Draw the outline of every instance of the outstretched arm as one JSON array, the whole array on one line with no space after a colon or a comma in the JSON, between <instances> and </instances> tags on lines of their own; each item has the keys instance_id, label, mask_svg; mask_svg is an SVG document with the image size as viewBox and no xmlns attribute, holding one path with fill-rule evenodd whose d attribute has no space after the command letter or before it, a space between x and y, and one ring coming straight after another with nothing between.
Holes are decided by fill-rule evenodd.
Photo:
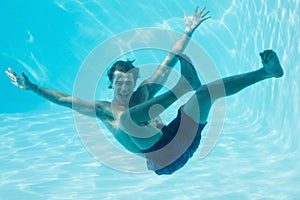
<instances>
[{"instance_id":1,"label":"outstretched arm","mask_svg":"<svg viewBox=\"0 0 300 200\"><path fill-rule=\"evenodd\" d=\"M147 85L149 96L149 98L152 98L162 87L165 83L171 71L171 70L175 65L178 59L175 54L182 53L186 47L190 40L194 32L200 24L210 18L211 17L206 15L208 15L209 11L204 10L207 8L205 7L204 6L198 14L198 6L194 11L193 15L189 16L187 16L184 12L184 18L186 25L186 27L183 34L182 34L180 38L175 44L167 55L164 60L158 67L154 74L148 79L141 84L143 85Z\"/></svg>"},{"instance_id":2,"label":"outstretched arm","mask_svg":"<svg viewBox=\"0 0 300 200\"><path fill-rule=\"evenodd\" d=\"M91 102L87 101L68 95L65 93L59 91L47 89L32 83L29 79L24 73L23 71L22 76L22 77L17 74L10 68L5 72L10 79L11 79L11 83L18 87L19 88L32 91L38 95L56 104L67 107L71 108L82 114L93 117L100 117L98 118L104 117L104 106L102 102Z\"/></svg>"}]
</instances>

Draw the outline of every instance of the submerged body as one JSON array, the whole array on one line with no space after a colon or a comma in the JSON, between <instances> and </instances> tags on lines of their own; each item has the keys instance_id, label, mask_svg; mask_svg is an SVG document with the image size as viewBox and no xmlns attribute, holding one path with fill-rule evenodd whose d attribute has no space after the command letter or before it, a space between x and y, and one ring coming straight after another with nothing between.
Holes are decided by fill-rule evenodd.
<instances>
[{"instance_id":1,"label":"submerged body","mask_svg":"<svg viewBox=\"0 0 300 200\"><path fill-rule=\"evenodd\" d=\"M48 100L60 105L68 107L82 114L100 119L116 139L119 142L129 151L142 156L146 158L148 169L155 171L157 175L166 174L171 174L183 167L199 146L202 131L205 126L211 108L213 104L217 99L235 94L245 88L260 81L273 77L278 78L283 76L283 70L280 65L279 60L275 52L271 50L266 50L260 54L261 56L263 67L255 71L243 74L232 76L215 81L206 85L201 85L195 69L190 60L187 56L182 54L196 28L204 21L208 19L206 16L208 12L204 12L205 7L198 14L198 8L196 8L194 13L190 18L185 15L186 27L184 32L163 61L158 67L154 74L135 89L138 70L133 66L131 61L118 61L111 67L108 76L111 83L110 88L114 89L112 101L86 101L76 97L71 96L59 91L47 89L32 83L23 72L23 77L18 76L10 67L6 72L13 84L22 89L29 90ZM178 110L178 114L170 124L166 125L161 122L159 115L182 96L191 90L195 94ZM174 87L170 90L156 97L157 92L162 88L178 59L180 62L182 76ZM211 93L208 91L220 91L220 88L225 88L225 93Z\"/></svg>"}]
</instances>

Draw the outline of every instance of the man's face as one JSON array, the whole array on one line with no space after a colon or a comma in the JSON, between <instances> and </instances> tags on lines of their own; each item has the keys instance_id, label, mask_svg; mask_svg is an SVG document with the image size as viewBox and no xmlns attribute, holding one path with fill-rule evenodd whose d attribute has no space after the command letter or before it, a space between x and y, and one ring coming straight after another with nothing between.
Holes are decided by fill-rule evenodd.
<instances>
[{"instance_id":1,"label":"man's face","mask_svg":"<svg viewBox=\"0 0 300 200\"><path fill-rule=\"evenodd\" d=\"M114 95L113 99L119 103L123 105L128 105L130 99L133 92L135 86L135 82L132 73L126 73L118 71L115 71L114 73L114 77L113 81L112 86L114 90Z\"/></svg>"}]
</instances>

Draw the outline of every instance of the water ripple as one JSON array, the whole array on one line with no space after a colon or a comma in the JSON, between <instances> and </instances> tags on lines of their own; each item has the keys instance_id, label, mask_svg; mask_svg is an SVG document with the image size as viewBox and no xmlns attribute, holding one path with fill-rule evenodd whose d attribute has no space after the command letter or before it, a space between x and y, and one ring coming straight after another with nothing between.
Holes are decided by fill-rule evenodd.
<instances>
[{"instance_id":1,"label":"water ripple","mask_svg":"<svg viewBox=\"0 0 300 200\"><path fill-rule=\"evenodd\" d=\"M199 153L180 171L169 177L157 177L151 173L139 174L128 174L113 170L98 162L86 151L77 134L71 112L64 109L37 110L30 113L0 114L0 198L13 199L123 199L137 198L148 199L224 199L295 199L299 197L300 173L298 167L300 163L300 140L299 109L300 89L299 81L300 65L300 34L299 1L294 0L262 1L233 0L224 2L216 1L207 2L212 18L195 33L194 40L200 43L215 62L222 76L245 72L259 68L261 65L258 53L264 49L271 48L276 50L286 73L282 79L267 80L243 91L237 95L229 98L226 103L226 120L221 137L214 149L205 159L200 160ZM130 29L153 26L163 26L175 30L182 29L183 25L179 18L184 10L193 10L195 2L187 1L184 5L180 2L156 0L142 3L131 0L127 1L101 1L55 0L55 5L68 14L73 15L78 26L78 34L68 45L74 55L80 60L94 47L112 35ZM33 57L23 61L27 63L33 58L36 65L33 71L44 70L39 57L33 52ZM110 155L118 162L127 162L116 155ZM122 41L130 46L130 41ZM129 8L120 12L120 8Z\"/></svg>"}]
</instances>

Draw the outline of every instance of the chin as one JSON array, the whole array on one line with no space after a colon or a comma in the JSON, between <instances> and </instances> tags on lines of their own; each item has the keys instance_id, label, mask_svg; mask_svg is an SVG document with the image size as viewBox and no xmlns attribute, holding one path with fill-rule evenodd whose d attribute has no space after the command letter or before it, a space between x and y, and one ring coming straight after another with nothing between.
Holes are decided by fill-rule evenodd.
<instances>
[{"instance_id":1,"label":"chin","mask_svg":"<svg viewBox=\"0 0 300 200\"><path fill-rule=\"evenodd\" d=\"M118 101L120 102L120 104L124 105L128 105L129 104L129 100L127 101L122 101L124 100L120 101L122 100Z\"/></svg>"}]
</instances>

